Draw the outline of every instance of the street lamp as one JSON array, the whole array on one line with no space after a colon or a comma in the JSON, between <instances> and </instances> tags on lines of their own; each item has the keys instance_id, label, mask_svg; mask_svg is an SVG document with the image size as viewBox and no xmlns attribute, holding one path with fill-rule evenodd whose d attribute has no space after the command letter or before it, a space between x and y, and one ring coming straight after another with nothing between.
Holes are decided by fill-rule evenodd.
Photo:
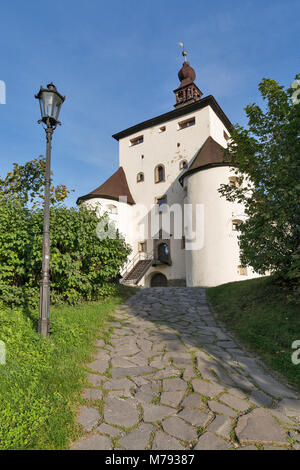
<instances>
[{"instance_id":1,"label":"street lamp","mask_svg":"<svg viewBox=\"0 0 300 470\"><path fill-rule=\"evenodd\" d=\"M45 180L44 205L43 243L42 262L42 275L40 283L40 304L38 328L38 332L45 337L49 335L49 319L50 297L50 280L49 276L50 256L50 191L51 173L50 168L52 135L57 125L61 124L58 119L61 107L65 99L57 90L53 83L49 83L46 89L41 87L39 91L35 96L39 101L41 113L41 118L37 123L43 123L46 134L46 157Z\"/></svg>"}]
</instances>

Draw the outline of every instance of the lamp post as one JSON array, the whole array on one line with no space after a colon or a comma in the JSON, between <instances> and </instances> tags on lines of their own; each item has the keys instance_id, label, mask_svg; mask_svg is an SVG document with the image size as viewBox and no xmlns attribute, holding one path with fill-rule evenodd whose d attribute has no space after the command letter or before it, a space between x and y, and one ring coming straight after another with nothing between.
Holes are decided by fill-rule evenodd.
<instances>
[{"instance_id":1,"label":"lamp post","mask_svg":"<svg viewBox=\"0 0 300 470\"><path fill-rule=\"evenodd\" d=\"M49 83L46 89L41 87L39 91L35 96L39 101L41 113L41 118L37 123L43 123L46 134L46 157L45 180L44 205L43 241L42 262L42 275L40 283L40 304L38 328L39 333L46 337L49 335L49 320L50 298L50 279L49 275L50 257L50 194L51 172L50 168L51 156L51 150L52 136L56 126L61 124L58 120L61 107L65 99L57 90L53 83Z\"/></svg>"}]
</instances>

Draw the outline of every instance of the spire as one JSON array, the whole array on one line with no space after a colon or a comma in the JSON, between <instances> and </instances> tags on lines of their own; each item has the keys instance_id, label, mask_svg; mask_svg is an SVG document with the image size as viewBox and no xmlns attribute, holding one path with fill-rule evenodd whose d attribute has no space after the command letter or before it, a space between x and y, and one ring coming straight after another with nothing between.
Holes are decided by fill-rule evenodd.
<instances>
[{"instance_id":1,"label":"spire","mask_svg":"<svg viewBox=\"0 0 300 470\"><path fill-rule=\"evenodd\" d=\"M184 43L180 42L178 43L183 49L182 54L184 58L184 62L187 62L186 58L187 54L187 52L184 48Z\"/></svg>"},{"instance_id":2,"label":"spire","mask_svg":"<svg viewBox=\"0 0 300 470\"><path fill-rule=\"evenodd\" d=\"M182 67L178 73L178 77L180 81L180 85L174 92L176 96L176 103L173 107L181 107L201 99L202 93L199 89L194 82L196 77L196 73L187 60L187 52L184 48L184 44L180 41L179 44L183 49L182 54L184 58L184 62Z\"/></svg>"}]
</instances>

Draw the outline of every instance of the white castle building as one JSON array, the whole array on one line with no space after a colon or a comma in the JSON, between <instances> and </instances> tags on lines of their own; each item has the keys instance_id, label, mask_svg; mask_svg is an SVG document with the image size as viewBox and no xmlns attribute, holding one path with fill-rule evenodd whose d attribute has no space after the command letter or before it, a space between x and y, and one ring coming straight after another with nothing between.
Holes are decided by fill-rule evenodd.
<instances>
[{"instance_id":1,"label":"white castle building","mask_svg":"<svg viewBox=\"0 0 300 470\"><path fill-rule=\"evenodd\" d=\"M251 268L243 268L240 263L238 239L238 226L245 218L242 204L228 202L218 191L222 183L238 184L234 168L224 160L224 150L230 137L231 123L212 95L204 97L195 83L195 72L186 60L186 54L184 50L185 61L178 75L181 85L174 91L176 98L175 109L112 135L119 143L119 169L99 187L78 199L77 203L83 203L98 210L99 216L108 211L109 216L132 249L129 261L122 273L124 283L146 286L211 286L258 277Z\"/></svg>"}]
</instances>

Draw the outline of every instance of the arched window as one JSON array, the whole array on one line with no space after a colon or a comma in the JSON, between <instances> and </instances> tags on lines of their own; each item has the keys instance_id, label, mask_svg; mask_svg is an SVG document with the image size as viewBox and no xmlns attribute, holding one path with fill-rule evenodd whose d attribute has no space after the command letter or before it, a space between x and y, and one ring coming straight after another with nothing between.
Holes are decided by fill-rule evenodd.
<instances>
[{"instance_id":1,"label":"arched window","mask_svg":"<svg viewBox=\"0 0 300 470\"><path fill-rule=\"evenodd\" d=\"M141 172L137 174L137 182L143 182L144 180L144 174L145 173Z\"/></svg>"},{"instance_id":2,"label":"arched window","mask_svg":"<svg viewBox=\"0 0 300 470\"><path fill-rule=\"evenodd\" d=\"M117 207L114 205L111 204L107 206L107 209L110 214L117 214L118 212Z\"/></svg>"},{"instance_id":3,"label":"arched window","mask_svg":"<svg viewBox=\"0 0 300 470\"><path fill-rule=\"evenodd\" d=\"M181 162L180 160L179 167L180 170L187 169L188 165L188 164L186 160L182 160Z\"/></svg>"},{"instance_id":4,"label":"arched window","mask_svg":"<svg viewBox=\"0 0 300 470\"><path fill-rule=\"evenodd\" d=\"M156 166L155 171L155 183L159 183L160 182L165 181L165 171L164 166L160 164L161 165Z\"/></svg>"}]
</instances>

